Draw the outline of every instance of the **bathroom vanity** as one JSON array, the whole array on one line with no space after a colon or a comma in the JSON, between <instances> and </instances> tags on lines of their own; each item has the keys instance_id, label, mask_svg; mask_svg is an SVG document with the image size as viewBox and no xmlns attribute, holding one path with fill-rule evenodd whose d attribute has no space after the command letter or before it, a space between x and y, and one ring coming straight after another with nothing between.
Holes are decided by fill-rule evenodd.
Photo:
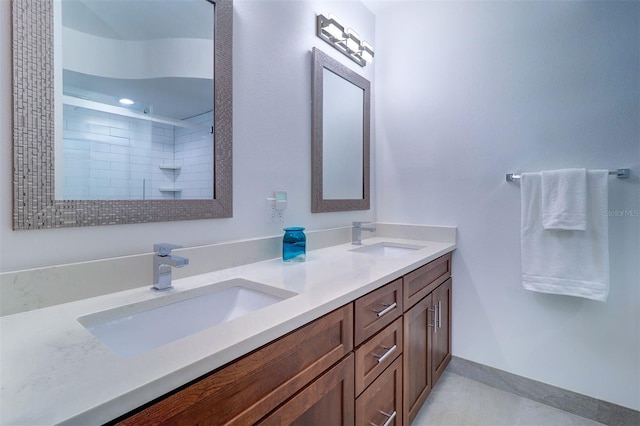
<instances>
[{"instance_id":1,"label":"bathroom vanity","mask_svg":"<svg viewBox=\"0 0 640 426\"><path fill-rule=\"evenodd\" d=\"M161 420L174 424L219 423L250 424L313 423L314 418L330 424L410 424L451 357L451 251L455 249L455 229L451 242L381 238L368 238L360 249L346 243L309 252L305 263L285 264L279 258L176 280L171 294L158 294L145 287L2 317L2 424L94 424L107 422L125 424L156 424ZM79 322L138 304L160 303L165 297L175 297L240 278L298 294L258 310L163 345L129 355L114 352Z\"/></svg>"},{"instance_id":2,"label":"bathroom vanity","mask_svg":"<svg viewBox=\"0 0 640 426\"><path fill-rule=\"evenodd\" d=\"M412 421L432 388L451 358L451 330L449 326L451 311L451 256L450 252L397 279L314 321L145 407L116 424L122 425L185 424L318 424L401 425Z\"/></svg>"}]
</instances>

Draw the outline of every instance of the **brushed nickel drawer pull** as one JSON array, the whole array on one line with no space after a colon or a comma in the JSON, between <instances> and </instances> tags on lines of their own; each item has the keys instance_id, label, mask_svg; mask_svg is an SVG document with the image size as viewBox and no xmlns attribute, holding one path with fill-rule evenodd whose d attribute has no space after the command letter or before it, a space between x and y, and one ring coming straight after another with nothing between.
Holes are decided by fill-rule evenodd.
<instances>
[{"instance_id":1,"label":"brushed nickel drawer pull","mask_svg":"<svg viewBox=\"0 0 640 426\"><path fill-rule=\"evenodd\" d=\"M381 317L386 314L392 310L396 308L397 304L396 302L393 303L389 305L385 304L382 305L386 307L384 309L380 311L375 311L374 309L374 312L376 312L378 317Z\"/></svg>"},{"instance_id":2,"label":"brushed nickel drawer pull","mask_svg":"<svg viewBox=\"0 0 640 426\"><path fill-rule=\"evenodd\" d=\"M438 301L438 328L441 328L442 321L441 318L442 306L441 301L442 300Z\"/></svg>"},{"instance_id":3,"label":"brushed nickel drawer pull","mask_svg":"<svg viewBox=\"0 0 640 426\"><path fill-rule=\"evenodd\" d=\"M392 414L388 414L382 411L380 411L380 413L388 417L387 421L385 422L383 426L388 426L392 423L395 418L397 414L397 413L395 410Z\"/></svg>"},{"instance_id":4,"label":"brushed nickel drawer pull","mask_svg":"<svg viewBox=\"0 0 640 426\"><path fill-rule=\"evenodd\" d=\"M430 327L433 327L434 331L434 333L437 333L437 326L438 328L437 319L437 309L435 305L433 308L428 308L428 311L434 313L433 322L433 324L431 323L426 324Z\"/></svg>"},{"instance_id":5,"label":"brushed nickel drawer pull","mask_svg":"<svg viewBox=\"0 0 640 426\"><path fill-rule=\"evenodd\" d=\"M433 327L434 333L435 334L437 334L437 329L439 325L438 322L438 308L435 304L433 307L434 308L428 308L428 311L434 313L433 322L433 324L428 324L429 327Z\"/></svg>"},{"instance_id":6,"label":"brushed nickel drawer pull","mask_svg":"<svg viewBox=\"0 0 640 426\"><path fill-rule=\"evenodd\" d=\"M388 348L383 346L384 349L388 349L387 350L384 354L380 356L373 354L374 357L377 358L377 362L380 363L381 363L397 349L397 345L393 345L392 347Z\"/></svg>"},{"instance_id":7,"label":"brushed nickel drawer pull","mask_svg":"<svg viewBox=\"0 0 640 426\"><path fill-rule=\"evenodd\" d=\"M395 410L392 414L388 414L383 411L379 410L379 413L383 414L384 416L388 417L387 421L385 422L383 426L389 426L389 425L397 415L396 411ZM369 425L374 426L378 426L376 423L370 422Z\"/></svg>"}]
</instances>

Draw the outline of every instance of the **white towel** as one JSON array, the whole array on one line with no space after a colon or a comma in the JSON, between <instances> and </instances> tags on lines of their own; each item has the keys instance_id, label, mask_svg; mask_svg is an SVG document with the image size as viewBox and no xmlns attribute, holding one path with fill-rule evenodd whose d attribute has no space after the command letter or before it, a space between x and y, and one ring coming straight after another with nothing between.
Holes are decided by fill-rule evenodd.
<instances>
[{"instance_id":1,"label":"white towel","mask_svg":"<svg viewBox=\"0 0 640 426\"><path fill-rule=\"evenodd\" d=\"M563 170L542 171L542 211L543 225L545 229L586 230L586 213L587 195L586 182L586 169L561 169Z\"/></svg>"},{"instance_id":2,"label":"white towel","mask_svg":"<svg viewBox=\"0 0 640 426\"><path fill-rule=\"evenodd\" d=\"M545 230L542 225L541 202L542 194L541 173L523 173L521 180L521 256L523 285L525 289L541 292L576 296L606 302L609 287L608 217L606 213L608 206L608 170L603 170L587 171L587 189L589 194L586 213L588 225L585 231Z\"/></svg>"}]
</instances>

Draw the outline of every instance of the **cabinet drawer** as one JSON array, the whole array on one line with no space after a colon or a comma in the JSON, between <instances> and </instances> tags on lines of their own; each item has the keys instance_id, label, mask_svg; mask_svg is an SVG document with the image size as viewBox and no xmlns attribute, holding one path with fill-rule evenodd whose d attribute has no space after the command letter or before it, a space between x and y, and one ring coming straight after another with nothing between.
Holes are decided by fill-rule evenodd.
<instances>
[{"instance_id":1,"label":"cabinet drawer","mask_svg":"<svg viewBox=\"0 0 640 426\"><path fill-rule=\"evenodd\" d=\"M449 278L451 274L451 253L448 253L417 269L404 276L403 283L404 307L405 311L409 309L438 286Z\"/></svg>"},{"instance_id":2,"label":"cabinet drawer","mask_svg":"<svg viewBox=\"0 0 640 426\"><path fill-rule=\"evenodd\" d=\"M356 401L356 425L400 426L403 424L402 401L402 356L400 356L374 381Z\"/></svg>"},{"instance_id":3,"label":"cabinet drawer","mask_svg":"<svg viewBox=\"0 0 640 426\"><path fill-rule=\"evenodd\" d=\"M126 419L119 423L124 425L169 424L177 425L210 424L253 424L350 352L353 348L353 309L350 303L298 329L180 390Z\"/></svg>"},{"instance_id":4,"label":"cabinet drawer","mask_svg":"<svg viewBox=\"0 0 640 426\"><path fill-rule=\"evenodd\" d=\"M360 298L355 301L355 345L357 346L399 317L403 313L402 279L398 279Z\"/></svg>"},{"instance_id":5,"label":"cabinet drawer","mask_svg":"<svg viewBox=\"0 0 640 426\"><path fill-rule=\"evenodd\" d=\"M402 318L398 318L390 325L385 328L357 349L355 353L356 359L356 372L355 383L356 395L362 393L376 378L383 371L402 353L403 347L403 333Z\"/></svg>"},{"instance_id":6,"label":"cabinet drawer","mask_svg":"<svg viewBox=\"0 0 640 426\"><path fill-rule=\"evenodd\" d=\"M350 355L303 390L273 412L258 424L263 425L296 425L307 426L316 425L320 426L325 425L352 425L354 421L354 387L353 383L354 371L354 355Z\"/></svg>"}]
</instances>

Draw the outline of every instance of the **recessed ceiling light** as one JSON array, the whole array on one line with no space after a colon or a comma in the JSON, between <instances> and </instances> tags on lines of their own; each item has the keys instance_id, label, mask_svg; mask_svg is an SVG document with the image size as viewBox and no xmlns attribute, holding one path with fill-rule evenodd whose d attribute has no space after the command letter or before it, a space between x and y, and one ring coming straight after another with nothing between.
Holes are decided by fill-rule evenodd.
<instances>
[{"instance_id":1,"label":"recessed ceiling light","mask_svg":"<svg viewBox=\"0 0 640 426\"><path fill-rule=\"evenodd\" d=\"M134 101L130 99L126 98L121 98L120 100L119 98L119 103L123 105L133 105L134 103Z\"/></svg>"}]
</instances>

